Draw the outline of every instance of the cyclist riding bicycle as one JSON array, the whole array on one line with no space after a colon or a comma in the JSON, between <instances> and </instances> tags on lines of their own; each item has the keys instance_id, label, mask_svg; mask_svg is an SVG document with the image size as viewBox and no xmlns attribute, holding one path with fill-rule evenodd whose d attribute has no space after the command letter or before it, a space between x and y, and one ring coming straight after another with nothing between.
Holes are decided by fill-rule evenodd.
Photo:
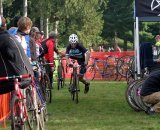
<instances>
[{"instance_id":1,"label":"cyclist riding bicycle","mask_svg":"<svg viewBox=\"0 0 160 130\"><path fill-rule=\"evenodd\" d=\"M68 65L72 65L73 64L69 58L77 60L78 64L81 65L79 79L79 81L83 83L84 84L85 84L84 94L85 92L86 94L89 90L90 83L89 83L83 78L85 73L86 73L86 67L87 67L90 56L90 54L88 50L80 43L79 42L78 36L75 34L71 34L69 37L69 43L66 49L66 61Z\"/></svg>"}]
</instances>

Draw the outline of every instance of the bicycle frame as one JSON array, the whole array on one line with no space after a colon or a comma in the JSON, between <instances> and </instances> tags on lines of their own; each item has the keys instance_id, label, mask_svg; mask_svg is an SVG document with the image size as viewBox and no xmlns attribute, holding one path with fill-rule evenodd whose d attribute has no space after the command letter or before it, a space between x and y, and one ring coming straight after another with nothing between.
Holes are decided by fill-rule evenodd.
<instances>
[{"instance_id":1,"label":"bicycle frame","mask_svg":"<svg viewBox=\"0 0 160 130\"><path fill-rule=\"evenodd\" d=\"M93 73L93 77L90 79L93 80L94 79L97 72L101 75L101 79L104 78L106 78L106 80L111 77L112 73L111 75L111 70L110 70L106 61L97 59L98 58L93 58L92 56L93 62L91 65L88 66L92 68L90 68ZM103 69L100 69L97 64L99 63L102 63L103 67ZM87 80L87 77L86 78Z\"/></svg>"},{"instance_id":2,"label":"bicycle frame","mask_svg":"<svg viewBox=\"0 0 160 130\"><path fill-rule=\"evenodd\" d=\"M15 99L16 96L18 100L18 104L15 105L18 105L19 110L11 110L11 114L12 120L11 126L12 130L16 130L16 125L13 118L16 118L13 116L18 116L13 114L16 112L14 111L19 112L17 113L19 117L20 115L20 120L18 122L18 127L22 128L23 130L24 122L27 120L28 116L26 104L24 100L25 99L24 96L21 91L20 86L19 79L24 79L31 78L31 75L27 75L29 74L25 75L14 76L4 77L0 77L0 81L6 81L13 80L14 85L14 89L11 93L11 109L15 108L14 107L13 105L15 104L12 104L14 99Z\"/></svg>"},{"instance_id":3,"label":"bicycle frame","mask_svg":"<svg viewBox=\"0 0 160 130\"><path fill-rule=\"evenodd\" d=\"M63 57L59 57L54 60L58 60L57 74L57 88L59 91L60 87L62 88L63 87L65 83L64 84L65 80L65 75L64 68L62 62L62 60L66 60L61 58Z\"/></svg>"},{"instance_id":4,"label":"bicycle frame","mask_svg":"<svg viewBox=\"0 0 160 130\"><path fill-rule=\"evenodd\" d=\"M74 99L77 104L79 102L78 95L79 90L80 92L79 85L79 79L77 71L77 69L81 66L77 64L73 64L72 69L73 67L73 71L71 75L70 84L70 91L73 102L74 101Z\"/></svg>"}]
</instances>

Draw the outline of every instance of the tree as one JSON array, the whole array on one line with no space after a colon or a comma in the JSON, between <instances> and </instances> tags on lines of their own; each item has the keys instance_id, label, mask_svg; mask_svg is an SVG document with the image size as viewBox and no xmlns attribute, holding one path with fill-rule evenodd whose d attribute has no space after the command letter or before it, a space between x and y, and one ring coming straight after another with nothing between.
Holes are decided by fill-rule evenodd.
<instances>
[{"instance_id":1,"label":"tree","mask_svg":"<svg viewBox=\"0 0 160 130\"><path fill-rule=\"evenodd\" d=\"M68 35L72 33L77 33L84 44L85 46L89 46L93 43L97 41L97 37L99 37L101 33L103 25L102 12L100 9L101 0L87 0L89 1L81 0L66 0L65 3L64 8L63 10L65 15L62 15L63 19L64 21L65 19L65 23L63 23L65 27Z\"/></svg>"},{"instance_id":2,"label":"tree","mask_svg":"<svg viewBox=\"0 0 160 130\"><path fill-rule=\"evenodd\" d=\"M116 39L116 37L121 37L125 38L128 31L133 30L133 0L130 1L126 0L109 0L107 7L104 12L104 25L103 32L102 36L105 38L109 38L114 39L114 46L117 46Z\"/></svg>"}]
</instances>

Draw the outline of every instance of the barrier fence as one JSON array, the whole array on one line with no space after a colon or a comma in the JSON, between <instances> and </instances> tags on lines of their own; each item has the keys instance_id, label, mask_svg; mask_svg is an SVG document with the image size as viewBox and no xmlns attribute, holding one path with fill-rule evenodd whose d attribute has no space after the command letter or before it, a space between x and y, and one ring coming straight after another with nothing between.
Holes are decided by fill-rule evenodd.
<instances>
[{"instance_id":1,"label":"barrier fence","mask_svg":"<svg viewBox=\"0 0 160 130\"><path fill-rule=\"evenodd\" d=\"M104 56L114 56L115 58L119 58L123 56L134 56L134 51L125 51L123 52L91 52L90 57L96 58L100 59L101 60L106 60L106 57ZM68 79L69 79L71 75L72 69L68 69L67 74L65 71L65 78ZM101 75L97 73L95 77L95 80L101 80ZM62 62L65 69L66 71L66 62L64 59ZM112 65L117 64L115 62L117 61L110 61L110 63L108 64ZM90 58L89 63L90 64L94 63L93 62L93 59L91 58ZM97 64L99 65L97 66L101 68L103 66L101 64ZM91 75L86 75L89 76Z\"/></svg>"}]
</instances>

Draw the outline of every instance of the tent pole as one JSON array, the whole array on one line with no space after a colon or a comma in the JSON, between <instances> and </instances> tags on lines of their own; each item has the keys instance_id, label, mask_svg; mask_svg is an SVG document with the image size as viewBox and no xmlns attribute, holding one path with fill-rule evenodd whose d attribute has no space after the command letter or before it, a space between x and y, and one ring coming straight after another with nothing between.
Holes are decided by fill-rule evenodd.
<instances>
[{"instance_id":1,"label":"tent pole","mask_svg":"<svg viewBox=\"0 0 160 130\"><path fill-rule=\"evenodd\" d=\"M134 72L134 79L137 79L137 53L136 49L137 51L136 38L136 22L134 20L134 60L135 58L134 63L135 63Z\"/></svg>"},{"instance_id":2,"label":"tent pole","mask_svg":"<svg viewBox=\"0 0 160 130\"><path fill-rule=\"evenodd\" d=\"M135 38L135 42L136 50L135 51L136 55L136 59L137 71L137 77L139 80L141 72L140 67L140 53L139 40L139 20L137 16L136 18L136 25L134 26L136 26L135 30L136 32L135 33L136 37Z\"/></svg>"}]
</instances>

